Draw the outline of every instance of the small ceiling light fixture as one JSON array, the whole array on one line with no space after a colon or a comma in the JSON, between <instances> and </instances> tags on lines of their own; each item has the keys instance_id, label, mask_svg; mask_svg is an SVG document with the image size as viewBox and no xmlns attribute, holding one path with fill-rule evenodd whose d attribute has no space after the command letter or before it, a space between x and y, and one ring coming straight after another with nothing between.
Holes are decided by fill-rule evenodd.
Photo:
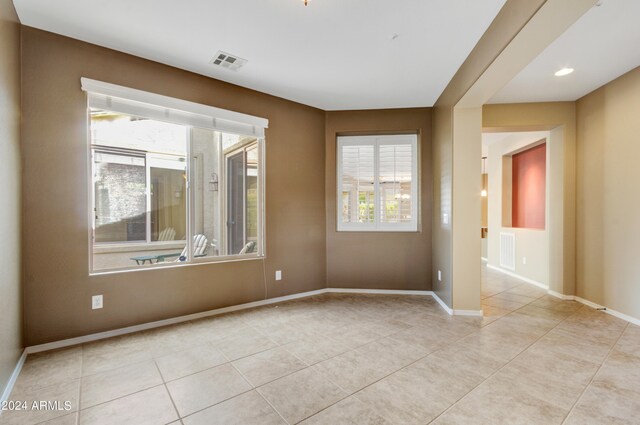
<instances>
[{"instance_id":1,"label":"small ceiling light fixture","mask_svg":"<svg viewBox=\"0 0 640 425\"><path fill-rule=\"evenodd\" d=\"M554 75L558 77L560 77L568 75L574 72L574 70L575 69L566 67L557 71Z\"/></svg>"},{"instance_id":2,"label":"small ceiling light fixture","mask_svg":"<svg viewBox=\"0 0 640 425\"><path fill-rule=\"evenodd\" d=\"M307 6L309 1L312 1L310 0L301 0L303 1L305 6Z\"/></svg>"}]
</instances>

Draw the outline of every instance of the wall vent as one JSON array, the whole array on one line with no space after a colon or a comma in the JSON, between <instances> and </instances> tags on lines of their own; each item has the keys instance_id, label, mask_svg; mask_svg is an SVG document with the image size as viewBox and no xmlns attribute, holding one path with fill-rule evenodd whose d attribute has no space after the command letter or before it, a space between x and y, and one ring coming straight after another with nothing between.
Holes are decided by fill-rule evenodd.
<instances>
[{"instance_id":1,"label":"wall vent","mask_svg":"<svg viewBox=\"0 0 640 425\"><path fill-rule=\"evenodd\" d=\"M500 266L507 269L515 270L516 253L515 246L515 233L506 233L500 232Z\"/></svg>"},{"instance_id":2,"label":"wall vent","mask_svg":"<svg viewBox=\"0 0 640 425\"><path fill-rule=\"evenodd\" d=\"M238 57L228 53L222 51L218 51L214 58L210 62L211 64L234 71L236 71L247 63L247 60Z\"/></svg>"}]
</instances>

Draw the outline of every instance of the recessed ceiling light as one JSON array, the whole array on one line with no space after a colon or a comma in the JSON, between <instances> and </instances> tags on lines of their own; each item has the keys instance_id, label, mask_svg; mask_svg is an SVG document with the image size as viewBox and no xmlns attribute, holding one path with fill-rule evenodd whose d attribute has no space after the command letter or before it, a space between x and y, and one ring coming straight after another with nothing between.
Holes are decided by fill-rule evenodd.
<instances>
[{"instance_id":1,"label":"recessed ceiling light","mask_svg":"<svg viewBox=\"0 0 640 425\"><path fill-rule=\"evenodd\" d=\"M564 76L571 74L575 70L572 68L566 68L566 67L557 71L554 75L559 77Z\"/></svg>"}]
</instances>

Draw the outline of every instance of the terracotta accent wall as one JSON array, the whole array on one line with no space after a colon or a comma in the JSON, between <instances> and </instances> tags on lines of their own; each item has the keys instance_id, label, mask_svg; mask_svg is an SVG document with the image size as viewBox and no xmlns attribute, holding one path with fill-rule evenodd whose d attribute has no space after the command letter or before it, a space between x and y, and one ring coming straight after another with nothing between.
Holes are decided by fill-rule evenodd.
<instances>
[{"instance_id":1,"label":"terracotta accent wall","mask_svg":"<svg viewBox=\"0 0 640 425\"><path fill-rule=\"evenodd\" d=\"M2 186L0 193L0 240L2 244L0 259L0 397L21 355L23 346L22 331L21 244L21 220L20 216L21 198L20 110L20 30L17 16L11 0L0 0L0 156L2 163L0 170L0 179Z\"/></svg>"},{"instance_id":2,"label":"terracotta accent wall","mask_svg":"<svg viewBox=\"0 0 640 425\"><path fill-rule=\"evenodd\" d=\"M512 226L516 228L545 229L546 201L546 144L541 144L512 156Z\"/></svg>"},{"instance_id":3,"label":"terracotta accent wall","mask_svg":"<svg viewBox=\"0 0 640 425\"><path fill-rule=\"evenodd\" d=\"M23 26L23 86L24 201L23 205L26 345L32 345L279 296L324 288L326 283L325 238L325 168L324 111L104 48ZM85 93L80 90L81 76L267 118L271 121L266 137L266 260L252 260L90 276L88 272L87 106ZM95 294L104 294L104 309L91 311L90 297ZM283 281L274 281L274 270L283 270Z\"/></svg>"},{"instance_id":4,"label":"terracotta accent wall","mask_svg":"<svg viewBox=\"0 0 640 425\"><path fill-rule=\"evenodd\" d=\"M326 168L325 172L327 253L327 286L341 288L396 289L409 290L431 290L432 273L431 268L432 153L431 144L431 108L413 108L405 109L358 111L335 111L326 113ZM338 134L358 133L363 134L402 133L418 131L420 178L420 232L337 232L336 191L336 138Z\"/></svg>"},{"instance_id":5,"label":"terracotta accent wall","mask_svg":"<svg viewBox=\"0 0 640 425\"><path fill-rule=\"evenodd\" d=\"M576 295L606 307L631 316L640 319L640 192L640 168L638 164L640 156L640 121L637 116L640 109L640 68L636 68L577 101L577 176L577 285Z\"/></svg>"}]
</instances>

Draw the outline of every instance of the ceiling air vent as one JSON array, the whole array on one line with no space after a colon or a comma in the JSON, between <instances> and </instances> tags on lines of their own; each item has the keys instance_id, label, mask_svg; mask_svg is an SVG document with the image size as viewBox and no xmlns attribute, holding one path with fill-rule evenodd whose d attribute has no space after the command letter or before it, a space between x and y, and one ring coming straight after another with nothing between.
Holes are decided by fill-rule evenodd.
<instances>
[{"instance_id":1,"label":"ceiling air vent","mask_svg":"<svg viewBox=\"0 0 640 425\"><path fill-rule=\"evenodd\" d=\"M225 68L230 69L228 70L236 71L248 62L246 60L222 51L218 51L216 55L210 62L214 65Z\"/></svg>"}]
</instances>

